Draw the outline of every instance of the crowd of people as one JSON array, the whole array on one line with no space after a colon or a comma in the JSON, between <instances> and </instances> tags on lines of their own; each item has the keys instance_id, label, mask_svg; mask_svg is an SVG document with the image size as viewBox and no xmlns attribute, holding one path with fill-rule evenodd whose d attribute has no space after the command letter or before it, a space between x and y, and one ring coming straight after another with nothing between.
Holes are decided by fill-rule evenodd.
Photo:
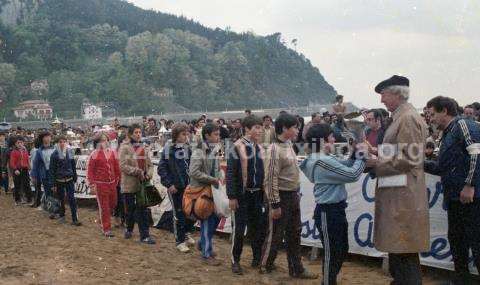
<instances>
[{"instance_id":1,"label":"crowd of people","mask_svg":"<svg viewBox=\"0 0 480 285\"><path fill-rule=\"evenodd\" d=\"M142 124L122 125L116 119L108 130L96 126L83 131L79 129L30 131L19 129L0 133L1 185L6 194L12 190L15 206L26 204L47 211L51 219L65 224L65 200L70 205L72 226L81 226L74 191L77 178L75 154L80 154L70 146L69 132L78 135L78 149L93 147L89 155L86 178L90 190L97 198L102 235L113 239L111 216L118 218L116 224L124 227L123 239L132 239L135 223L138 227L141 244L156 244L150 234L149 211L139 197L141 190L152 178L155 171L149 145L152 137L162 146L156 171L173 207L173 230L177 249L183 253L191 251L191 247L198 249L204 263L211 266L221 265L213 246L213 240L220 218L212 206L212 191L218 191L220 184L225 183L232 223L231 269L236 275L244 272L240 264L246 229L252 252L251 267L266 275L276 269L275 262L278 250L285 244L290 277L304 279L316 279L319 275L304 268L301 256L300 172L315 186L302 191L313 191L316 205L313 216L324 250L322 284L336 284L337 276L348 253L347 191L344 184L355 182L364 172L376 178L374 244L379 251L388 253L390 269L394 284L422 284L419 253L430 251L428 200L424 172L440 175L448 217L448 237L455 267L455 284L465 284L471 279L468 267L470 249L476 266L480 270L480 167L477 159L480 152L480 102L461 108L454 99L440 96L431 99L421 114L409 103L409 80L401 76L394 76L379 83L375 89L386 109L361 110L358 115L363 117L364 124L359 127L346 121L348 117L342 96L338 96L331 113L324 109L313 114L306 125L302 117L283 111L274 119L266 114L262 119L246 109L244 117L228 122L222 118L210 119L205 115L194 121L157 120L144 117ZM195 221L200 222L200 240L194 241ZM220 173L221 162L226 162L226 177L223 183ZM299 166L297 162L298 155L305 157ZM186 211L186 204L193 201L192 208Z\"/></svg>"}]
</instances>

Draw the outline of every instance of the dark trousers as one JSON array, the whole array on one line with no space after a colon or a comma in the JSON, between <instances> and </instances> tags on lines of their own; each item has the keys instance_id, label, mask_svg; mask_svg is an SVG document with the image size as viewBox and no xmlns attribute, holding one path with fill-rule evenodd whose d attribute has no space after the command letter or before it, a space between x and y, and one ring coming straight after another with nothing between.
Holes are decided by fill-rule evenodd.
<instances>
[{"instance_id":1,"label":"dark trousers","mask_svg":"<svg viewBox=\"0 0 480 285\"><path fill-rule=\"evenodd\" d=\"M186 219L185 215L183 211L183 196L184 190L178 192L173 194L168 193L169 198L172 205L173 221L173 226L176 243L178 245L184 242L186 237L186 233L190 233L194 231L194 223L191 219Z\"/></svg>"},{"instance_id":2,"label":"dark trousers","mask_svg":"<svg viewBox=\"0 0 480 285\"><path fill-rule=\"evenodd\" d=\"M345 201L333 204L317 204L315 209L314 216L315 225L320 234L320 238L322 242L324 250L323 263L323 277L322 284L327 285L337 284L336 280L337 276L348 253L349 248L348 239L348 224L345 211L347 204Z\"/></svg>"},{"instance_id":3,"label":"dark trousers","mask_svg":"<svg viewBox=\"0 0 480 285\"><path fill-rule=\"evenodd\" d=\"M5 193L8 193L9 189L9 183L8 174L5 174L5 176L6 177L0 176L0 186L4 188Z\"/></svg>"},{"instance_id":4,"label":"dark trousers","mask_svg":"<svg viewBox=\"0 0 480 285\"><path fill-rule=\"evenodd\" d=\"M140 239L142 240L150 236L149 233L149 224L148 211L146 207L141 206L137 204L136 199L136 193L123 193L125 209L126 225L127 231L132 232L134 228L135 221L138 225L140 235Z\"/></svg>"},{"instance_id":5,"label":"dark trousers","mask_svg":"<svg viewBox=\"0 0 480 285\"><path fill-rule=\"evenodd\" d=\"M471 278L468 267L469 259L469 249L471 249L474 257L474 263L478 270L480 270L480 199L475 199L473 203L467 204L463 204L458 201L450 201L448 205L448 236L455 269L455 279L458 284L467 284Z\"/></svg>"},{"instance_id":6,"label":"dark trousers","mask_svg":"<svg viewBox=\"0 0 480 285\"><path fill-rule=\"evenodd\" d=\"M15 202L20 202L21 200L22 192L25 197L28 203L30 203L32 199L32 192L30 186L30 180L29 176L28 169L21 169L19 175L15 175L14 171L13 173L14 187L14 198Z\"/></svg>"},{"instance_id":7,"label":"dark trousers","mask_svg":"<svg viewBox=\"0 0 480 285\"><path fill-rule=\"evenodd\" d=\"M120 218L122 224L125 223L125 211L124 198L122 193L121 192L121 187L119 186L117 186L117 205L114 210L114 216L118 218Z\"/></svg>"},{"instance_id":8,"label":"dark trousers","mask_svg":"<svg viewBox=\"0 0 480 285\"><path fill-rule=\"evenodd\" d=\"M272 267L276 258L278 250L285 239L287 254L287 258L290 276L295 277L304 272L304 268L301 259L300 251L301 229L300 198L298 192L280 191L280 205L282 213L281 218L274 221L271 214L272 208L269 209L269 223L266 238L262 250L262 266L267 268Z\"/></svg>"},{"instance_id":9,"label":"dark trousers","mask_svg":"<svg viewBox=\"0 0 480 285\"><path fill-rule=\"evenodd\" d=\"M36 181L34 186L35 188L34 206L37 207L41 204L41 199L43 195L42 184L40 181Z\"/></svg>"},{"instance_id":10,"label":"dark trousers","mask_svg":"<svg viewBox=\"0 0 480 285\"><path fill-rule=\"evenodd\" d=\"M57 198L60 200L60 206L59 213L58 213L60 217L64 217L65 215L65 199L67 199L70 207L72 219L72 222L76 222L78 221L77 210L77 205L74 193L75 188L73 180L66 182L57 182L56 185L57 190L56 191Z\"/></svg>"},{"instance_id":11,"label":"dark trousers","mask_svg":"<svg viewBox=\"0 0 480 285\"><path fill-rule=\"evenodd\" d=\"M232 217L232 227L233 231L232 248L232 262L240 262L240 258L242 253L245 233L245 229L247 228L247 236L251 242L251 246L253 255L253 260L260 262L263 243L265 239L266 229L267 224L266 215L264 209L263 198L264 192L260 191L250 192L246 191L244 195L238 199L239 207Z\"/></svg>"},{"instance_id":12,"label":"dark trousers","mask_svg":"<svg viewBox=\"0 0 480 285\"><path fill-rule=\"evenodd\" d=\"M390 273L394 280L391 284L398 285L415 285L422 284L422 277L420 265L420 261L418 253L404 253L400 254L388 253L389 261L389 269Z\"/></svg>"}]
</instances>

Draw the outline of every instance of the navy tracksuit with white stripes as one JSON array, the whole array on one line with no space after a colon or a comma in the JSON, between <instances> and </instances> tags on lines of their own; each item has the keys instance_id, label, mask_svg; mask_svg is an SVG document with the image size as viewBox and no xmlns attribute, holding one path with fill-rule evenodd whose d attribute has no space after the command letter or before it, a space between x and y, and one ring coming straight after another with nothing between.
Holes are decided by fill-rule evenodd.
<instances>
[{"instance_id":1,"label":"navy tracksuit with white stripes","mask_svg":"<svg viewBox=\"0 0 480 285\"><path fill-rule=\"evenodd\" d=\"M324 249L323 274L324 278L322 284L336 284L336 278L348 253L349 248L348 239L348 224L345 210L347 206L347 202L343 201L335 204L317 204L315 209L314 216L315 225L319 232Z\"/></svg>"}]
</instances>

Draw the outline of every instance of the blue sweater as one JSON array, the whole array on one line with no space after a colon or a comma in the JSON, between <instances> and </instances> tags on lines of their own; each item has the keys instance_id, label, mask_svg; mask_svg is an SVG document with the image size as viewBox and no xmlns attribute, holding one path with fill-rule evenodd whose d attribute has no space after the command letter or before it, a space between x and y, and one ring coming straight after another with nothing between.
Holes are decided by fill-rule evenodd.
<instances>
[{"instance_id":1,"label":"blue sweater","mask_svg":"<svg viewBox=\"0 0 480 285\"><path fill-rule=\"evenodd\" d=\"M301 163L300 168L309 180L311 182L315 184L313 189L314 193L315 201L318 204L329 204L338 203L347 200L347 193L345 188L345 184L354 182L359 179L365 168L365 164L364 160L340 160L333 156L320 153L311 154Z\"/></svg>"}]
</instances>

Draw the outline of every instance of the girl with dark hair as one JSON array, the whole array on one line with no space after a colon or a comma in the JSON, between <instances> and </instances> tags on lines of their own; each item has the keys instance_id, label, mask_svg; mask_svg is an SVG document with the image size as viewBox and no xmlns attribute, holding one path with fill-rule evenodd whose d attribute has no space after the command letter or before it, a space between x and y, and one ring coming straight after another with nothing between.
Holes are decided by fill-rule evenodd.
<instances>
[{"instance_id":1,"label":"girl with dark hair","mask_svg":"<svg viewBox=\"0 0 480 285\"><path fill-rule=\"evenodd\" d=\"M15 204L18 205L21 201L21 193L23 193L27 201L26 202L30 204L32 197L30 186L30 181L28 173L30 167L29 162L29 154L25 147L24 140L21 136L14 139L14 147L10 155L10 167L12 171L14 183L14 194Z\"/></svg>"},{"instance_id":2,"label":"girl with dark hair","mask_svg":"<svg viewBox=\"0 0 480 285\"><path fill-rule=\"evenodd\" d=\"M94 150L89 157L87 169L87 179L91 191L96 192L96 194L102 228L104 235L109 238L114 236L111 231L111 224L110 219L113 211L117 204L117 186L120 180L120 173L119 164L114 151L109 148L108 144L109 140L107 135L104 133L100 133L94 140Z\"/></svg>"}]
</instances>

